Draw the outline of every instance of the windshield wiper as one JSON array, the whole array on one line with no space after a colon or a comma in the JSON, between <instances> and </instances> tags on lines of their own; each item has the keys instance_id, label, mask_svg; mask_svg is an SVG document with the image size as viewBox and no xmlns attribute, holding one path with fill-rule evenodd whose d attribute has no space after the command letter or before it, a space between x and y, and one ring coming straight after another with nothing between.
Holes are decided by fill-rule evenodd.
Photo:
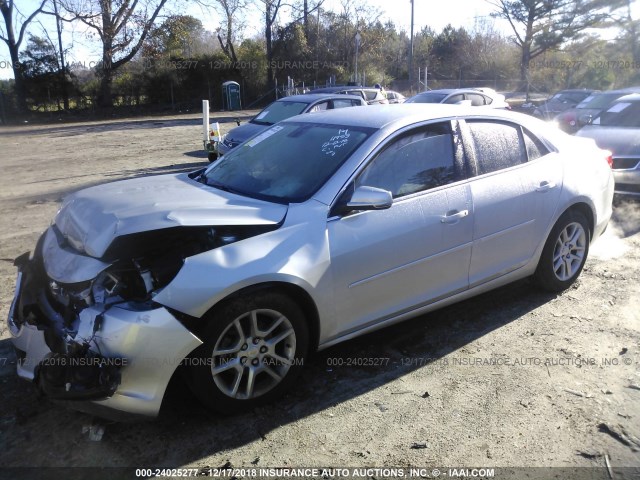
<instances>
[{"instance_id":1,"label":"windshield wiper","mask_svg":"<svg viewBox=\"0 0 640 480\"><path fill-rule=\"evenodd\" d=\"M273 122L264 121L258 120L251 120L250 124L251 123L255 123L254 124L270 126L274 124Z\"/></svg>"},{"instance_id":2,"label":"windshield wiper","mask_svg":"<svg viewBox=\"0 0 640 480\"><path fill-rule=\"evenodd\" d=\"M220 190L227 192L244 196L246 196L246 193L242 191L233 188L229 186L214 180L208 179L205 176L205 180L206 184Z\"/></svg>"}]
</instances>

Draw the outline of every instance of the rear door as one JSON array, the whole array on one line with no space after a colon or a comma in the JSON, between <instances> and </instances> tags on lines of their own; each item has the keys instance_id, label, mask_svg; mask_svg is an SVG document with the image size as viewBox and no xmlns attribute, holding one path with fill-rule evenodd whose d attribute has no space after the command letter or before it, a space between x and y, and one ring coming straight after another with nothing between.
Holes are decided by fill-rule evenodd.
<instances>
[{"instance_id":1,"label":"rear door","mask_svg":"<svg viewBox=\"0 0 640 480\"><path fill-rule=\"evenodd\" d=\"M469 275L470 287L492 280L523 266L529 261L546 233L546 226L554 213L562 182L561 163L556 161L555 165L552 157L540 142L522 129L520 125L507 122L487 120L467 120L465 130L468 149L475 161L475 173L477 177L470 183L474 208L473 215L473 244ZM538 156L533 154L536 141L542 150ZM531 150L532 161L528 161Z\"/></svg>"}]
</instances>

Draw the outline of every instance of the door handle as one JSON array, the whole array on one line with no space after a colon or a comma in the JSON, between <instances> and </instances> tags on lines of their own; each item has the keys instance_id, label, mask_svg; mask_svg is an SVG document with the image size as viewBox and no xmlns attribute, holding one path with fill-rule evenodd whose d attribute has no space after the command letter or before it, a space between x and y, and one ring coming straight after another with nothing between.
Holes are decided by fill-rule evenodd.
<instances>
[{"instance_id":1,"label":"door handle","mask_svg":"<svg viewBox=\"0 0 640 480\"><path fill-rule=\"evenodd\" d=\"M554 188L555 188L556 184L552 182L544 181L539 184L540 185L536 188L536 192L542 192L540 193L546 192Z\"/></svg>"},{"instance_id":2,"label":"door handle","mask_svg":"<svg viewBox=\"0 0 640 480\"><path fill-rule=\"evenodd\" d=\"M469 210L457 211L459 210L453 210L441 217L441 222L447 224L452 224L457 223L461 219L469 215Z\"/></svg>"}]
</instances>

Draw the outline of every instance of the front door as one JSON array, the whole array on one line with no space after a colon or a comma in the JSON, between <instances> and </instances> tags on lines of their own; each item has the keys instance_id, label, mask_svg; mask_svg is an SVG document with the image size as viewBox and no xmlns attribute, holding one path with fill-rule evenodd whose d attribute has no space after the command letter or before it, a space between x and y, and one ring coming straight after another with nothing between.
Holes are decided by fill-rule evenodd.
<instances>
[{"instance_id":1,"label":"front door","mask_svg":"<svg viewBox=\"0 0 640 480\"><path fill-rule=\"evenodd\" d=\"M453 137L450 124L446 122L424 126L408 131L392 140L365 168L355 181L354 187L367 186L382 188L393 193L394 203L388 210L353 212L347 215L329 219L328 231L336 308L336 322L327 333L330 338L362 328L467 288L471 245L472 229L470 188L454 158Z\"/></svg>"}]
</instances>

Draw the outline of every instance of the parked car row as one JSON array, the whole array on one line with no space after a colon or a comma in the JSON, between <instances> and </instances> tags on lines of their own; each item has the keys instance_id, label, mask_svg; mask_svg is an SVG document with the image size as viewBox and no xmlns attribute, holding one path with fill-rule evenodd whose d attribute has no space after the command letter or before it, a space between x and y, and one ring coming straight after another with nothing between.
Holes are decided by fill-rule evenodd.
<instances>
[{"instance_id":1,"label":"parked car row","mask_svg":"<svg viewBox=\"0 0 640 480\"><path fill-rule=\"evenodd\" d=\"M307 94L284 97L272 103L260 112L250 122L233 129L227 133L218 145L218 154L222 156L249 138L267 129L276 123L299 114L317 112L350 107L368 105L361 95L348 95L337 93L311 93ZM214 156L209 159L214 160L218 156Z\"/></svg>"},{"instance_id":2,"label":"parked car row","mask_svg":"<svg viewBox=\"0 0 640 480\"><path fill-rule=\"evenodd\" d=\"M590 124L601 112L605 110L614 102L621 97L633 93L640 93L640 87L630 87L630 88L607 91L593 91L585 98L576 105L566 104L564 110L551 117L544 117L545 119L554 121L559 128L569 133L574 133L584 126ZM534 116L537 116L534 111Z\"/></svg>"},{"instance_id":3,"label":"parked car row","mask_svg":"<svg viewBox=\"0 0 640 480\"><path fill-rule=\"evenodd\" d=\"M430 90L416 95L406 100L405 103L437 103L463 105L494 108L499 109L510 109L509 105L506 101L504 95L499 94L491 89L441 89L439 90Z\"/></svg>"},{"instance_id":4,"label":"parked car row","mask_svg":"<svg viewBox=\"0 0 640 480\"><path fill-rule=\"evenodd\" d=\"M246 124L233 129L223 137L217 146L217 152L209 154L209 160L212 161L225 154L249 138L278 122L302 113L311 113L353 106L410 103L439 103L478 106L509 109L505 97L491 89L465 89L435 90L418 94L408 99L398 92L392 91L385 91L379 88L372 88L349 86L339 86L315 89L310 93L285 97L273 102Z\"/></svg>"},{"instance_id":5,"label":"parked car row","mask_svg":"<svg viewBox=\"0 0 640 480\"><path fill-rule=\"evenodd\" d=\"M597 114L588 114L592 117L585 121L586 125L576 132L576 136L594 139L600 148L608 149L612 154L612 165L615 181L615 192L619 194L640 196L640 92L621 95ZM618 95L618 91L614 95Z\"/></svg>"}]
</instances>

